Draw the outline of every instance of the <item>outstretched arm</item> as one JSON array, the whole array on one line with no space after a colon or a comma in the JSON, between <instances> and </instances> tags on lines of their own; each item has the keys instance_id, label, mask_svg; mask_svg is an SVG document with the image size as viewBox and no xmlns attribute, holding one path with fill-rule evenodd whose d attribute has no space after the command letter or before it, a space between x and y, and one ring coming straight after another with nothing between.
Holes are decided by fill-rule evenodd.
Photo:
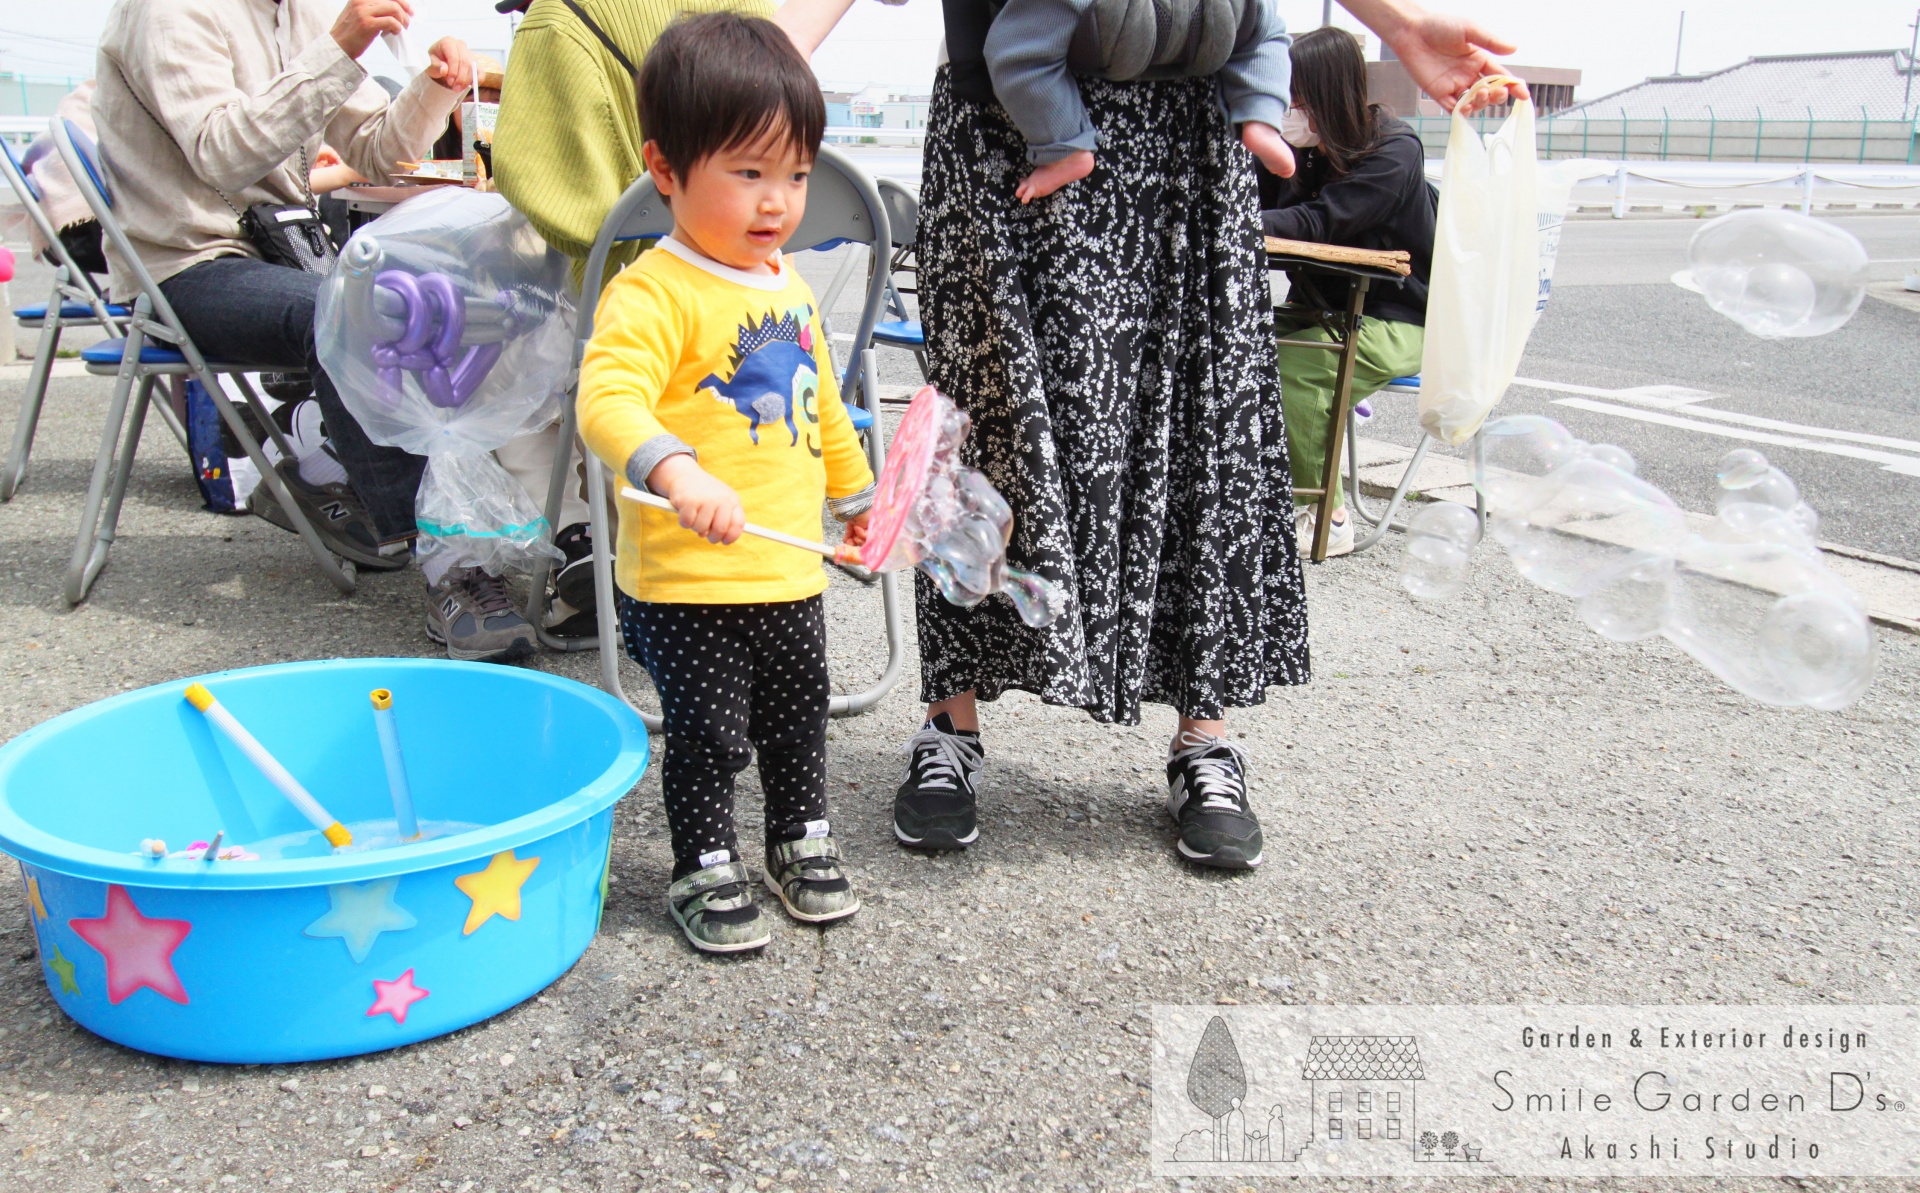
<instances>
[{"instance_id":1,"label":"outstretched arm","mask_svg":"<svg viewBox=\"0 0 1920 1193\"><path fill-rule=\"evenodd\" d=\"M1449 112L1478 78L1503 72L1494 55L1513 54L1515 47L1460 16L1427 11L1414 0L1341 0L1343 6L1391 46L1416 83ZM1503 105L1511 99L1529 98L1523 82L1487 88L1473 96L1472 107Z\"/></svg>"},{"instance_id":2,"label":"outstretched arm","mask_svg":"<svg viewBox=\"0 0 1920 1193\"><path fill-rule=\"evenodd\" d=\"M785 31L804 57L809 58L850 8L853 0L787 0L774 14L772 20Z\"/></svg>"}]
</instances>

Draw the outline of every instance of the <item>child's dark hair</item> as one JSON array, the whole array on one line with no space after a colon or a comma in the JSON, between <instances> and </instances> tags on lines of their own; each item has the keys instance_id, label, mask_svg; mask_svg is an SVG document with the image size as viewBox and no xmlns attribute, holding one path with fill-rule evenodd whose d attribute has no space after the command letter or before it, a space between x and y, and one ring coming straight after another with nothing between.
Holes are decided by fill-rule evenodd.
<instances>
[{"instance_id":1,"label":"child's dark hair","mask_svg":"<svg viewBox=\"0 0 1920 1193\"><path fill-rule=\"evenodd\" d=\"M783 126L792 144L810 158L817 155L825 124L825 102L812 70L785 33L770 21L729 12L716 12L681 18L661 34L644 61L637 80L638 113L643 135L657 144L670 172L679 177L715 153L752 142Z\"/></svg>"}]
</instances>

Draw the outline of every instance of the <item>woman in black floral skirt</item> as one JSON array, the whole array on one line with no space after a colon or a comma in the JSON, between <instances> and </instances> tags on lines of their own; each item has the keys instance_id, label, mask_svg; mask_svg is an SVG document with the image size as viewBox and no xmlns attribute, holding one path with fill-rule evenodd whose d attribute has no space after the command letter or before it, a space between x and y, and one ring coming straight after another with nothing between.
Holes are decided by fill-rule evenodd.
<instances>
[{"instance_id":1,"label":"woman in black floral skirt","mask_svg":"<svg viewBox=\"0 0 1920 1193\"><path fill-rule=\"evenodd\" d=\"M1252 159L1229 123L1214 79L1075 80L1099 146L1093 171L1029 205L1014 193L1030 171L1026 141L996 99L983 55L994 10L987 0L945 0L948 63L940 68L929 117L917 250L931 379L972 417L968 453L1015 511L1009 562L1052 579L1068 596L1066 613L1045 629L1027 628L1005 600L958 609L916 577L926 725L909 742L910 763L895 800L896 837L913 848L959 849L978 839L974 800L983 757L975 702L1017 687L1107 722L1137 724L1141 701L1171 704L1181 717L1167 760L1170 812L1179 824L1179 853L1200 864L1245 869L1262 861L1261 830L1248 800L1244 754L1225 737L1225 709L1262 703L1267 686L1308 681L1307 626ZM1452 95L1492 66L1477 30L1376 0L1348 4L1364 20L1393 16L1411 48L1458 77ZM1431 92L1444 70L1413 62Z\"/></svg>"}]
</instances>

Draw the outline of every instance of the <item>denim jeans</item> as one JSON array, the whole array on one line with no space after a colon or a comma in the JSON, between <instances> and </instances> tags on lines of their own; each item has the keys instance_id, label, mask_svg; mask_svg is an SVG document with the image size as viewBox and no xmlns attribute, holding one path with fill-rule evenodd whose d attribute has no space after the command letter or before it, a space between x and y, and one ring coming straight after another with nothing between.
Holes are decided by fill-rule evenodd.
<instances>
[{"instance_id":1,"label":"denim jeans","mask_svg":"<svg viewBox=\"0 0 1920 1193\"><path fill-rule=\"evenodd\" d=\"M415 498L425 461L394 447L373 444L340 400L336 387L318 364L314 339L315 304L321 276L243 256L231 256L197 264L161 283L160 288L199 349L210 359L271 369L304 369L310 372L329 438L382 543L405 541L415 535Z\"/></svg>"}]
</instances>

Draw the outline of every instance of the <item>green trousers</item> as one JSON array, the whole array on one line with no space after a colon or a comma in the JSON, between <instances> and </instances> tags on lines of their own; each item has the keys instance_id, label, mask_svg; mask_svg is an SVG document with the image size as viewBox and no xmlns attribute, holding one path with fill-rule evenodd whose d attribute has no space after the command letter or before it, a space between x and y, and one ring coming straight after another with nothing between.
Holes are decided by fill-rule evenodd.
<instances>
[{"instance_id":1,"label":"green trousers","mask_svg":"<svg viewBox=\"0 0 1920 1193\"><path fill-rule=\"evenodd\" d=\"M1340 353L1326 349L1280 346L1277 352L1292 479L1295 488L1324 488L1322 473L1334 412ZM1410 323L1362 317L1350 396L1354 403L1372 395L1396 378L1415 375L1420 370L1425 328ZM1324 329L1308 324L1295 324L1281 313L1277 331L1281 337L1326 342L1333 338ZM1297 505L1315 504L1319 498L1297 498ZM1344 508L1344 491L1337 498L1335 508Z\"/></svg>"}]
</instances>

